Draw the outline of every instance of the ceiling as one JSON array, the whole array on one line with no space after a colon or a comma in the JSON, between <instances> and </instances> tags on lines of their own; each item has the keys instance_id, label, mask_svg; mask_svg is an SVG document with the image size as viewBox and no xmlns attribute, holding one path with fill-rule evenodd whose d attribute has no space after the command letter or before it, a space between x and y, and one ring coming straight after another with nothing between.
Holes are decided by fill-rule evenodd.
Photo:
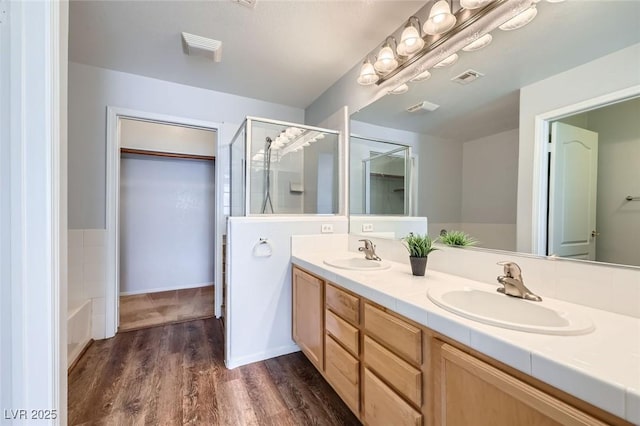
<instances>
[{"instance_id":1,"label":"ceiling","mask_svg":"<svg viewBox=\"0 0 640 426\"><path fill-rule=\"evenodd\" d=\"M70 6L70 30L69 55L70 61L263 100L303 108L309 105L349 70L409 16L421 7L426 1L338 0L258 0L255 8L251 9L229 0L204 1L71 1ZM183 53L180 35L182 31L223 41L222 62L217 64L205 58L188 56Z\"/></svg>"},{"instance_id":2,"label":"ceiling","mask_svg":"<svg viewBox=\"0 0 640 426\"><path fill-rule=\"evenodd\" d=\"M409 92L402 95L388 95L353 115L352 119L382 126L423 133L452 140L466 141L519 127L519 88L593 60L607 54L640 42L640 1L634 0L619 1L611 0L578 0L554 4L543 2L538 3L539 13L532 23L518 30L507 32L497 30L492 33L494 39L491 45L477 52L461 52L459 61L450 68L432 70L432 79L418 83L411 83ZM464 87L449 80L470 68L486 75ZM407 113L405 109L424 100L439 104L440 108L433 112ZM640 72L640 57L638 62L629 64ZM594 76L594 85L600 79L607 76Z\"/></svg>"}]
</instances>

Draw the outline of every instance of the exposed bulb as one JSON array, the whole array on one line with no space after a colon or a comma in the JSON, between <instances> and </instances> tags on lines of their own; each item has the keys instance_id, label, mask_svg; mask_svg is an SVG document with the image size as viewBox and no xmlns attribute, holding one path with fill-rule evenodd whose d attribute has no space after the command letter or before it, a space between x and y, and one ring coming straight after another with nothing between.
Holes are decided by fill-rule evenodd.
<instances>
[{"instance_id":1,"label":"exposed bulb","mask_svg":"<svg viewBox=\"0 0 640 426\"><path fill-rule=\"evenodd\" d=\"M362 65L359 77L357 78L357 82L361 85L371 85L375 83L380 79L370 61L367 59Z\"/></svg>"},{"instance_id":2,"label":"exposed bulb","mask_svg":"<svg viewBox=\"0 0 640 426\"><path fill-rule=\"evenodd\" d=\"M406 56L410 56L416 53L422 49L424 45L424 41L420 35L419 30L409 22L403 31L400 44L398 44L397 49L399 55Z\"/></svg>"},{"instance_id":3,"label":"exposed bulb","mask_svg":"<svg viewBox=\"0 0 640 426\"><path fill-rule=\"evenodd\" d=\"M392 50L388 42L385 42L385 45L381 49L379 53L376 61L374 65L375 70L383 74L386 74L394 70L398 65L398 63Z\"/></svg>"},{"instance_id":4,"label":"exposed bulb","mask_svg":"<svg viewBox=\"0 0 640 426\"><path fill-rule=\"evenodd\" d=\"M431 9L428 20L423 24L423 30L426 34L435 35L444 33L452 28L456 23L456 17L451 12L450 6L446 0L440 0L435 3Z\"/></svg>"}]
</instances>

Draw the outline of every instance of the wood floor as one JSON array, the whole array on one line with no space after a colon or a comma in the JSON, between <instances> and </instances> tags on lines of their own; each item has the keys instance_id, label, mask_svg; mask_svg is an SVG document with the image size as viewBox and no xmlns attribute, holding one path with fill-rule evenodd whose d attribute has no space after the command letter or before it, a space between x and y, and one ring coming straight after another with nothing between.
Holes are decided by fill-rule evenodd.
<instances>
[{"instance_id":1,"label":"wood floor","mask_svg":"<svg viewBox=\"0 0 640 426\"><path fill-rule=\"evenodd\" d=\"M150 327L159 325L212 317L214 313L214 286L204 287L125 296L120 296L120 320L119 331L126 331Z\"/></svg>"},{"instance_id":2,"label":"wood floor","mask_svg":"<svg viewBox=\"0 0 640 426\"><path fill-rule=\"evenodd\" d=\"M95 341L69 374L69 425L76 425L272 425L277 426L296 425L356 425L361 424L322 377L300 352L230 370L226 369L223 362L223 333L221 321L212 318L121 333L112 339Z\"/></svg>"}]
</instances>

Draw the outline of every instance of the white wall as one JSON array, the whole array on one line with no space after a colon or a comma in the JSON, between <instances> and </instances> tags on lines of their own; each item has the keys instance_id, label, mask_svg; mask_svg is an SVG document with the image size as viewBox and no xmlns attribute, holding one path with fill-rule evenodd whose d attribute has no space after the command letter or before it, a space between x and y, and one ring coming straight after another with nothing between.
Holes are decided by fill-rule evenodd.
<instances>
[{"instance_id":1,"label":"white wall","mask_svg":"<svg viewBox=\"0 0 640 426\"><path fill-rule=\"evenodd\" d=\"M296 217L229 217L227 232L228 254L226 310L226 353L225 360L227 367L232 368L299 350L292 339L291 248L291 235L302 235L319 234L322 224L333 224L334 234L347 234L347 218L338 216L300 216ZM271 247L273 253L267 257L259 257L260 239L266 239Z\"/></svg>"},{"instance_id":2,"label":"white wall","mask_svg":"<svg viewBox=\"0 0 640 426\"><path fill-rule=\"evenodd\" d=\"M596 227L600 234L597 239L596 256L597 261L640 266L640 227L640 201L625 201L625 196L640 196L640 97L636 99L598 109L587 113L587 124L581 127L597 132L599 137L598 178Z\"/></svg>"},{"instance_id":3,"label":"white wall","mask_svg":"<svg viewBox=\"0 0 640 426\"><path fill-rule=\"evenodd\" d=\"M105 190L106 162L106 105L123 108L222 123L229 126L235 130L247 115L258 116L300 123L304 121L304 111L300 109L233 95L85 65L71 62L69 66L69 227L75 229L105 228L106 206Z\"/></svg>"},{"instance_id":4,"label":"white wall","mask_svg":"<svg viewBox=\"0 0 640 426\"><path fill-rule=\"evenodd\" d=\"M126 148L151 151L209 156L215 156L216 150L216 133L209 130L137 120L125 119L120 120L120 146Z\"/></svg>"},{"instance_id":5,"label":"white wall","mask_svg":"<svg viewBox=\"0 0 640 426\"><path fill-rule=\"evenodd\" d=\"M222 123L218 133L218 144L224 148L247 115L260 116L294 122L303 122L304 110L233 95L85 65L71 62L69 68L69 180L68 186L69 228L83 230L106 229L106 107L110 106L191 119ZM104 304L94 303L93 330L106 320ZM223 177L228 173L228 162L220 158L218 170ZM105 282L101 290L103 298L108 287L115 284ZM104 331L99 335L94 334L94 338L102 338L106 335Z\"/></svg>"},{"instance_id":6,"label":"white wall","mask_svg":"<svg viewBox=\"0 0 640 426\"><path fill-rule=\"evenodd\" d=\"M122 155L120 169L120 294L137 294L213 285L214 281L215 170L213 161L163 158L143 155Z\"/></svg>"},{"instance_id":7,"label":"white wall","mask_svg":"<svg viewBox=\"0 0 640 426\"><path fill-rule=\"evenodd\" d=\"M516 222L518 159L518 129L511 130L463 143L461 219L460 229L479 240L479 246L512 251L516 250Z\"/></svg>"},{"instance_id":8,"label":"white wall","mask_svg":"<svg viewBox=\"0 0 640 426\"><path fill-rule=\"evenodd\" d=\"M640 44L636 44L570 70L522 88L520 96L520 119L518 177L517 242L517 251L532 252L532 202L534 190L534 173L535 137L534 133L535 117L538 115L640 84L640 74L637 66L640 62Z\"/></svg>"}]
</instances>

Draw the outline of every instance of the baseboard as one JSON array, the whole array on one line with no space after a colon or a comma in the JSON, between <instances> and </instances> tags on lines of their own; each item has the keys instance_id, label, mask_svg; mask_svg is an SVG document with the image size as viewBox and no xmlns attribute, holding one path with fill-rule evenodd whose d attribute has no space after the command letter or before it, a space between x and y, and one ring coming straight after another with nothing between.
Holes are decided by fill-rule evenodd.
<instances>
[{"instance_id":1,"label":"baseboard","mask_svg":"<svg viewBox=\"0 0 640 426\"><path fill-rule=\"evenodd\" d=\"M296 344L292 345L284 346L246 356L235 358L225 360L225 366L229 369L233 369L245 365L260 361L262 361L276 357L300 351L300 348Z\"/></svg>"},{"instance_id":2,"label":"baseboard","mask_svg":"<svg viewBox=\"0 0 640 426\"><path fill-rule=\"evenodd\" d=\"M121 296L125 296L141 294L155 293L160 292L180 290L205 287L214 286L213 282L205 283L191 284L180 286L163 287L159 288L143 289L134 291L120 292L119 295Z\"/></svg>"},{"instance_id":3,"label":"baseboard","mask_svg":"<svg viewBox=\"0 0 640 426\"><path fill-rule=\"evenodd\" d=\"M83 348L81 349L68 366L67 373L70 374L73 369L74 369L78 362L92 344L93 344L94 340L93 338L90 338L85 344Z\"/></svg>"}]
</instances>

